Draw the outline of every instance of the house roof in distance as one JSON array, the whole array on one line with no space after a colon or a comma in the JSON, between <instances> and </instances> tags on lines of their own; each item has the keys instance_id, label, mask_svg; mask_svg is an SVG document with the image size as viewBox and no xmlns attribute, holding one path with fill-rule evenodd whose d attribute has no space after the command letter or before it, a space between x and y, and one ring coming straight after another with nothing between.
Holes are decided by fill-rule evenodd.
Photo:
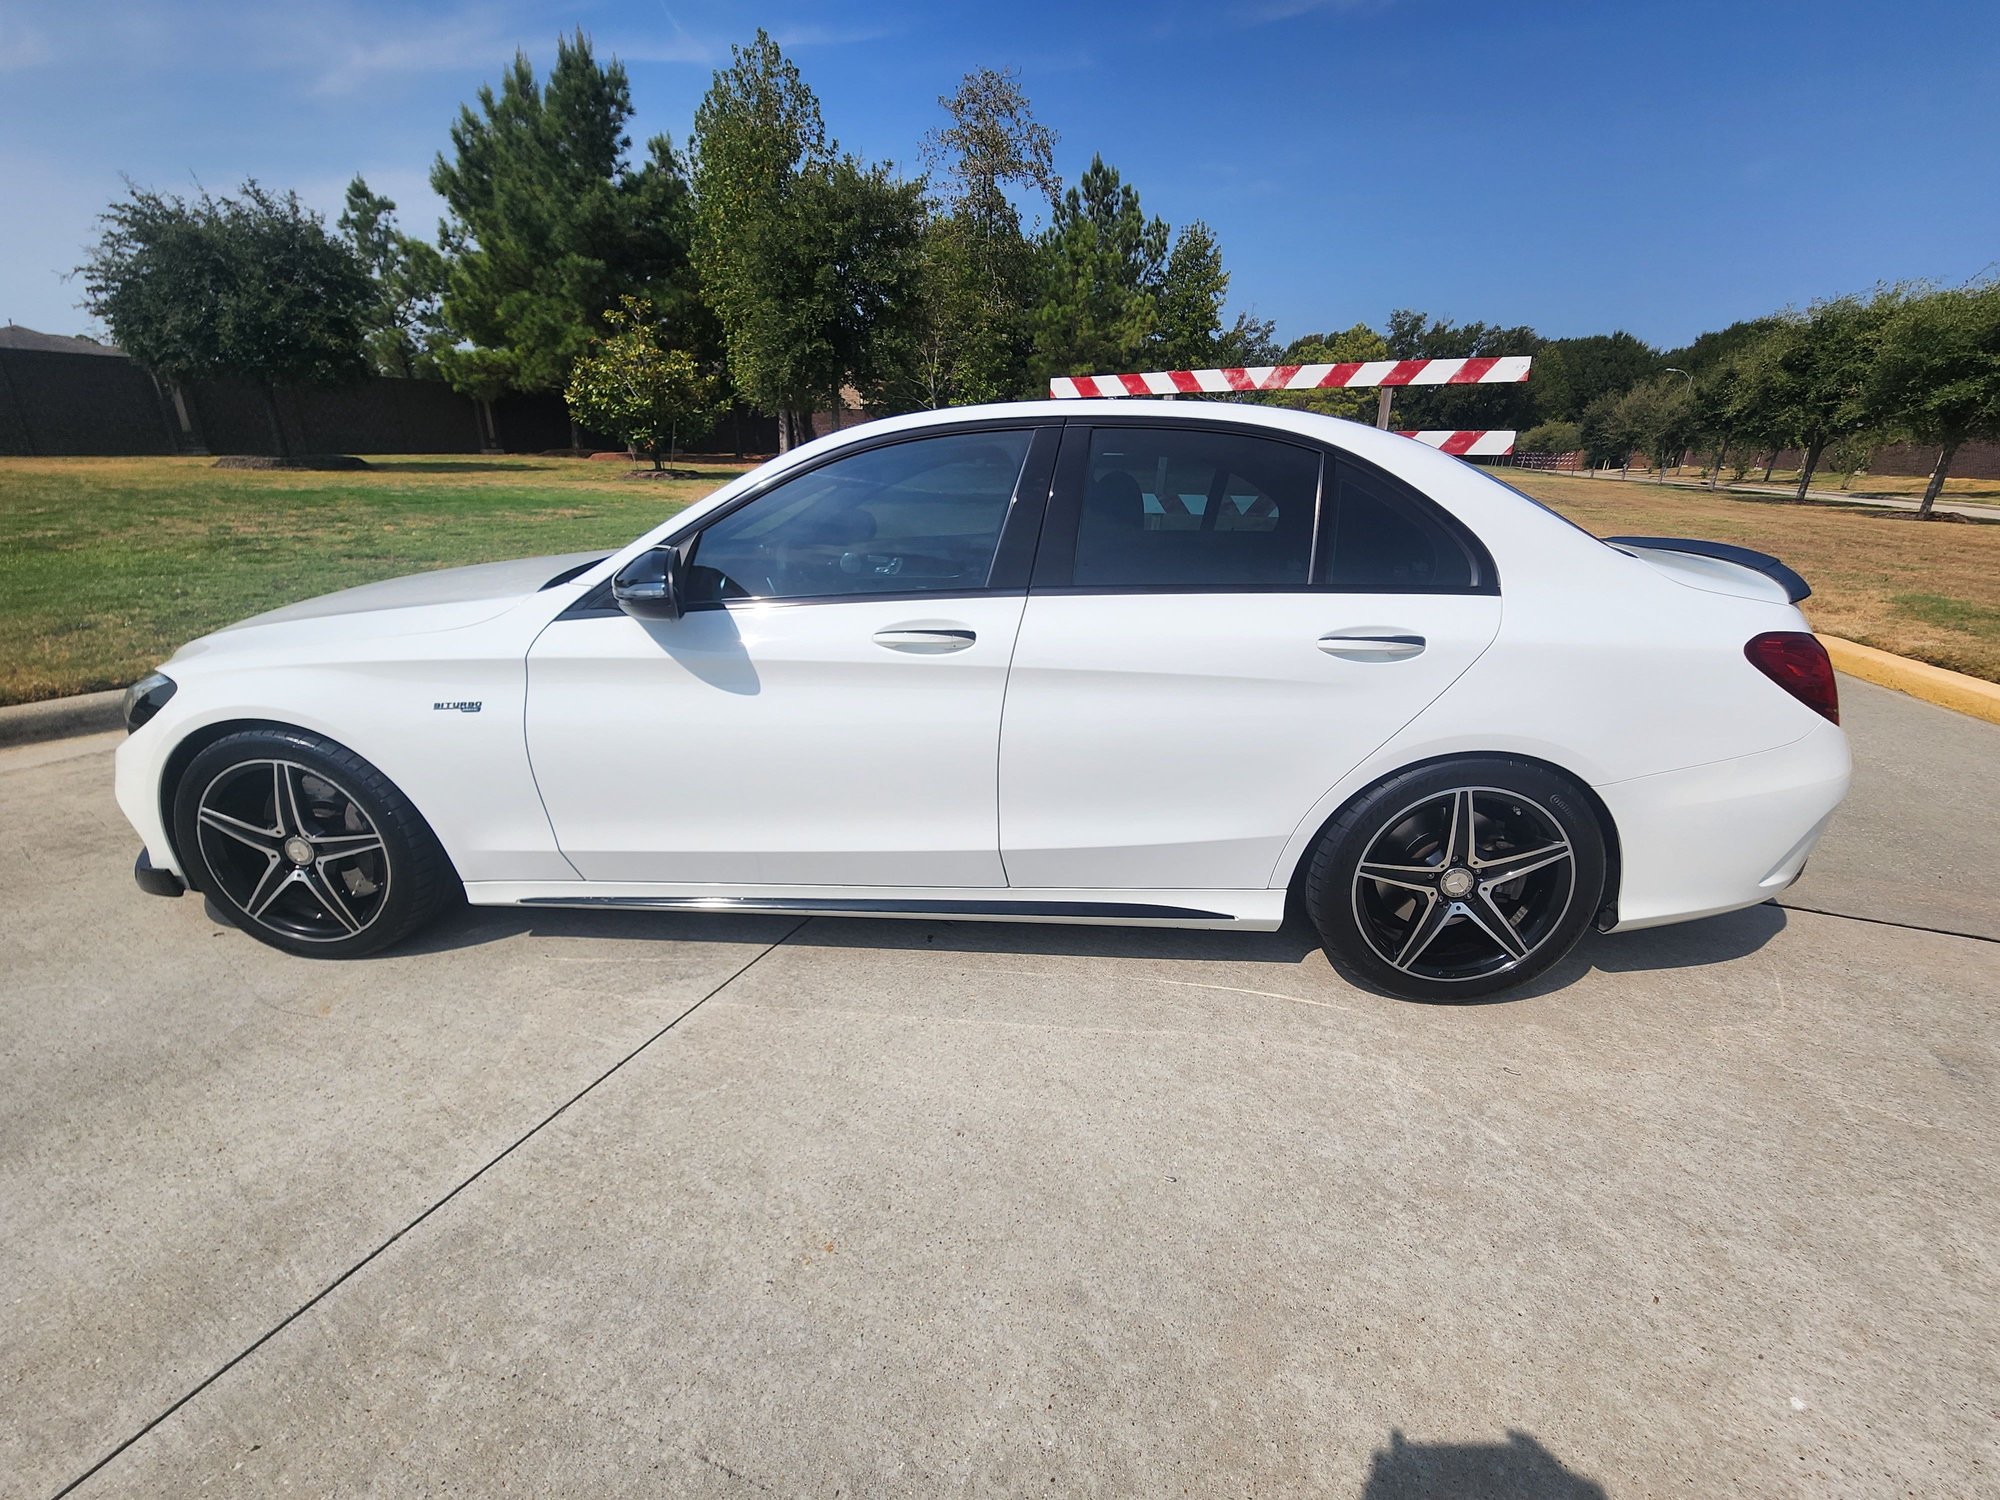
<instances>
[{"instance_id":1,"label":"house roof in distance","mask_svg":"<svg viewBox=\"0 0 2000 1500\"><path fill-rule=\"evenodd\" d=\"M100 343L83 336L65 336L44 333L9 322L0 326L0 348L124 357L124 351L116 346Z\"/></svg>"}]
</instances>

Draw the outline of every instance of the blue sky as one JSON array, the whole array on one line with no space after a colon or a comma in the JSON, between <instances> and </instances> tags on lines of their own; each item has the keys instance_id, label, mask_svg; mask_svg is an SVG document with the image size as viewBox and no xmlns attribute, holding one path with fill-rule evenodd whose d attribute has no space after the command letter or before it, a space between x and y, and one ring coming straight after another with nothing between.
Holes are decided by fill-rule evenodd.
<instances>
[{"instance_id":1,"label":"blue sky","mask_svg":"<svg viewBox=\"0 0 2000 1500\"><path fill-rule=\"evenodd\" d=\"M1059 133L1058 167L1070 180L1100 151L1169 222L1205 218L1218 233L1232 277L1231 306L1277 320L1281 336L1384 319L1395 306L1570 335L1622 327L1665 347L1745 316L1890 279L1965 280L2000 263L2000 8L1994 1L1643 3L1614 0L1156 0L1149 4L739 4L649 0L336 0L325 4L220 0L5 0L0 6L0 318L63 333L90 326L62 272L76 263L122 173L151 187L226 189L251 175L332 211L355 170L400 202L405 228L431 233L439 209L425 178L458 107L521 46L545 70L557 33L580 25L631 71L639 138L664 130L682 143L712 69L760 23L780 38L820 96L829 128L848 149L916 168L919 137L939 119L935 98L976 65L1016 68L1040 118Z\"/></svg>"}]
</instances>

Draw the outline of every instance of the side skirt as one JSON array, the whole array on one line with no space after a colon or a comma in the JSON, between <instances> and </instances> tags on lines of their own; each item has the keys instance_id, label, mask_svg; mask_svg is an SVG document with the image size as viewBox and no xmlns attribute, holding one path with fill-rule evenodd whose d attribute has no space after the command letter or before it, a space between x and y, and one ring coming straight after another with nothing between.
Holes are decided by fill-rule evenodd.
<instances>
[{"instance_id":1,"label":"side skirt","mask_svg":"<svg viewBox=\"0 0 2000 1500\"><path fill-rule=\"evenodd\" d=\"M845 887L802 894L800 888L689 887L599 883L468 882L467 897L473 904L645 910L1180 927L1271 931L1283 924L1285 891L940 890L933 888L909 890Z\"/></svg>"}]
</instances>

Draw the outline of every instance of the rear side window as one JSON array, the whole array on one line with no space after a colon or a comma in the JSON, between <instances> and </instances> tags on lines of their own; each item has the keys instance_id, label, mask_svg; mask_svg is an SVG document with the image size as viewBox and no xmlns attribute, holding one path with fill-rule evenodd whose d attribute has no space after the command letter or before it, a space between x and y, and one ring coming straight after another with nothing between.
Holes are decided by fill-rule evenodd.
<instances>
[{"instance_id":1,"label":"rear side window","mask_svg":"<svg viewBox=\"0 0 2000 1500\"><path fill-rule=\"evenodd\" d=\"M1226 432L1140 428L1099 428L1091 436L1076 541L1072 582L1078 587L1240 588L1304 588L1308 583L1321 460L1315 452L1286 443Z\"/></svg>"},{"instance_id":2,"label":"rear side window","mask_svg":"<svg viewBox=\"0 0 2000 1500\"><path fill-rule=\"evenodd\" d=\"M1462 541L1422 500L1392 479L1344 460L1335 464L1328 524L1323 529L1320 580L1330 589L1362 592L1465 591L1484 584L1477 563Z\"/></svg>"}]
</instances>

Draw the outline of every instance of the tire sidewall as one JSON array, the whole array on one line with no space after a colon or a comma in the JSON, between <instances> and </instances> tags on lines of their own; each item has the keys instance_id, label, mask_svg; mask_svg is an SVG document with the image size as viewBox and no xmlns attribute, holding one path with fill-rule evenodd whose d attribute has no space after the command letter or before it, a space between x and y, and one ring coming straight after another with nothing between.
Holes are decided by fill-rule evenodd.
<instances>
[{"instance_id":1,"label":"tire sidewall","mask_svg":"<svg viewBox=\"0 0 2000 1500\"><path fill-rule=\"evenodd\" d=\"M1605 841L1594 805L1574 781L1537 763L1506 757L1481 756L1438 762L1396 774L1358 796L1326 829L1307 868L1306 907L1331 959L1347 976L1397 998L1438 1003L1478 1000L1526 984L1565 957L1581 938L1602 903L1607 864ZM1389 819L1424 799L1461 787L1495 788L1533 800L1557 820L1573 851L1573 884L1569 907L1544 942L1521 963L1495 974L1459 982L1405 974L1376 953L1361 930L1353 910L1353 883L1358 865Z\"/></svg>"},{"instance_id":2,"label":"tire sidewall","mask_svg":"<svg viewBox=\"0 0 2000 1500\"><path fill-rule=\"evenodd\" d=\"M208 901L234 925L258 940L293 955L321 958L357 957L394 944L437 912L449 891L461 891L435 836L407 798L371 762L309 731L275 729L241 730L202 749L186 767L174 792L173 817L176 843L184 864ZM198 814L203 791L231 766L253 760L286 760L323 775L366 812L383 838L390 874L388 894L377 917L363 931L346 938L322 941L302 939L264 926L236 904L210 867L199 835Z\"/></svg>"}]
</instances>

